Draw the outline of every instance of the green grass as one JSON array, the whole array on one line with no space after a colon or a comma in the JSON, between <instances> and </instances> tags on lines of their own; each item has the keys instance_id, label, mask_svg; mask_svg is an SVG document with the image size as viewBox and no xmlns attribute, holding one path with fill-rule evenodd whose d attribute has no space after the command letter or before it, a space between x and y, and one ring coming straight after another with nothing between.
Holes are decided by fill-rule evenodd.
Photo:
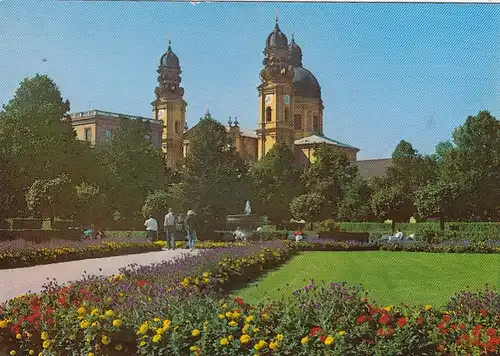
<instances>
[{"instance_id":1,"label":"green grass","mask_svg":"<svg viewBox=\"0 0 500 356\"><path fill-rule=\"evenodd\" d=\"M500 289L500 255L496 254L483 255L479 254L449 254L375 251L376 252L305 252L298 255L285 265L241 289L236 290L231 294L240 296L249 303L255 303L264 299L276 299L304 286L313 278L316 282L346 282L353 285L362 284L369 293L369 298L380 305L393 305L405 302L415 305L425 305L442 306L457 292L467 289L483 289L486 283L491 288Z\"/></svg>"}]
</instances>

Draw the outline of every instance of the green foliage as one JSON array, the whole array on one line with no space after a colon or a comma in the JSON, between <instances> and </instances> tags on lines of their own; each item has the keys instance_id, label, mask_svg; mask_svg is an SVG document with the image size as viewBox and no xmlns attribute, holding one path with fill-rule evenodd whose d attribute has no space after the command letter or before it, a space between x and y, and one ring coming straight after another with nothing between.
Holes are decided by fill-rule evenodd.
<instances>
[{"instance_id":1,"label":"green foliage","mask_svg":"<svg viewBox=\"0 0 500 356\"><path fill-rule=\"evenodd\" d=\"M148 194L162 187L164 183L164 176L163 159L160 151L153 146L146 136L150 131L149 123L131 119L121 118L119 128L112 137L109 143L101 148L97 148L99 163L104 169L99 186L107 196L111 205L111 209L120 213L121 219L142 219L141 209Z\"/></svg>"},{"instance_id":2,"label":"green foliage","mask_svg":"<svg viewBox=\"0 0 500 356\"><path fill-rule=\"evenodd\" d=\"M294 218L299 219L303 219L307 222L313 223L321 215L325 201L324 197L316 193L308 193L296 197L291 201L290 206L290 210Z\"/></svg>"},{"instance_id":3,"label":"green foliage","mask_svg":"<svg viewBox=\"0 0 500 356\"><path fill-rule=\"evenodd\" d=\"M303 192L303 187L300 180L300 169L297 167L293 153L286 144L280 143L276 143L273 147L262 159L251 167L249 173L252 191L252 200L255 212L260 215L266 215L273 223L279 223L290 218L289 206L293 198L299 195Z\"/></svg>"},{"instance_id":4,"label":"green foliage","mask_svg":"<svg viewBox=\"0 0 500 356\"><path fill-rule=\"evenodd\" d=\"M27 209L24 200L24 192L37 180L51 179L55 176L67 174L73 182L78 182L84 175L85 167L81 167L84 147L77 139L67 115L70 108L68 100L63 100L58 88L52 80L44 75L36 75L35 77L26 79L22 81L13 98L5 105L0 113L0 155L2 162L2 187L0 193L8 206L11 216L21 214Z\"/></svg>"},{"instance_id":5,"label":"green foliage","mask_svg":"<svg viewBox=\"0 0 500 356\"><path fill-rule=\"evenodd\" d=\"M368 182L359 176L357 176L344 187L343 198L339 205L338 212L339 219L346 221L363 221L373 219L373 211L371 205L371 201L372 189Z\"/></svg>"},{"instance_id":6,"label":"green foliage","mask_svg":"<svg viewBox=\"0 0 500 356\"><path fill-rule=\"evenodd\" d=\"M171 199L166 191L162 190L158 190L153 192L148 195L142 208L142 213L145 218L149 218L151 216L155 217L160 224L161 222L161 218L168 212L168 208L171 207L170 204Z\"/></svg>"},{"instance_id":7,"label":"green foliage","mask_svg":"<svg viewBox=\"0 0 500 356\"><path fill-rule=\"evenodd\" d=\"M372 208L376 217L383 220L390 219L396 222L408 221L415 212L415 209L407 191L405 191L402 185L388 185L383 188L375 192L372 198Z\"/></svg>"},{"instance_id":8,"label":"green foliage","mask_svg":"<svg viewBox=\"0 0 500 356\"><path fill-rule=\"evenodd\" d=\"M75 216L77 220L85 224L95 223L99 226L108 221L111 220L111 213L108 199L106 195L102 192L100 187L92 183L84 182L76 186L76 199Z\"/></svg>"},{"instance_id":9,"label":"green foliage","mask_svg":"<svg viewBox=\"0 0 500 356\"><path fill-rule=\"evenodd\" d=\"M327 204L326 209L327 213L331 216L337 216L340 202L343 200L346 187L358 174L357 169L348 159L346 155L337 149L326 144L320 144L315 151L315 156L316 160L307 168L302 177L302 179L308 191L312 193L316 193L324 196Z\"/></svg>"},{"instance_id":10,"label":"green foliage","mask_svg":"<svg viewBox=\"0 0 500 356\"><path fill-rule=\"evenodd\" d=\"M228 214L233 214L241 211L248 197L245 166L237 153L230 137L226 131L225 127L207 115L190 132L188 153L185 167L181 172L182 182L169 188L175 203L183 209L191 209L196 212L198 220L203 229L213 230L223 226L225 218Z\"/></svg>"},{"instance_id":11,"label":"green foliage","mask_svg":"<svg viewBox=\"0 0 500 356\"><path fill-rule=\"evenodd\" d=\"M423 217L427 218L432 217L439 217L441 221L441 228L444 229L444 217L453 216L453 211L456 210L455 204L457 200L459 192L459 187L452 182L446 182L439 180L427 184L418 190L415 195L415 205L416 203L418 213Z\"/></svg>"},{"instance_id":12,"label":"green foliage","mask_svg":"<svg viewBox=\"0 0 500 356\"><path fill-rule=\"evenodd\" d=\"M56 178L47 180L36 180L29 189L26 195L26 203L29 211L37 216L46 217L50 217L52 222L55 216L62 215L66 212L71 210L71 205L74 200L74 191L72 186L70 185L71 181L68 176L62 175Z\"/></svg>"}]
</instances>

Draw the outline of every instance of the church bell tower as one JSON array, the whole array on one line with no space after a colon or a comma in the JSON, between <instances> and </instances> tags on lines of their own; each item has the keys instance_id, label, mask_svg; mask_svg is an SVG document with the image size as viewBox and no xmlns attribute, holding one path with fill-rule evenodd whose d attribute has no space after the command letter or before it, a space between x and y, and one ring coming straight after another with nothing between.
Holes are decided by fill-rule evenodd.
<instances>
[{"instance_id":1,"label":"church bell tower","mask_svg":"<svg viewBox=\"0 0 500 356\"><path fill-rule=\"evenodd\" d=\"M186 126L185 115L187 103L183 100L184 89L180 86L181 80L180 74L182 73L179 63L179 59L172 51L170 37L167 51L161 58L158 70L158 85L155 89L156 99L152 104L153 108L153 120L161 120L163 124L162 137L162 149L166 163L169 168L176 168L181 164L183 157L183 139L184 127Z\"/></svg>"},{"instance_id":2,"label":"church bell tower","mask_svg":"<svg viewBox=\"0 0 500 356\"><path fill-rule=\"evenodd\" d=\"M259 121L257 130L258 138L258 157L259 161L277 142L285 142L293 151L294 139L294 128L292 116L293 110L293 69L290 64L290 54L288 40L285 34L281 32L278 23L278 17L276 14L276 21L274 30L268 35L264 52L265 58L263 62L264 68L260 71L260 76L262 83L258 88L259 96Z\"/></svg>"}]
</instances>

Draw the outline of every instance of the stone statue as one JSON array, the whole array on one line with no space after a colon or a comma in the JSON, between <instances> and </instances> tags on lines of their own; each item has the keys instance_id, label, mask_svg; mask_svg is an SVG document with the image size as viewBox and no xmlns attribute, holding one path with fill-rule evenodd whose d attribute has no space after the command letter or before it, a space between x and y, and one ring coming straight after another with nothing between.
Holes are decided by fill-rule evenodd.
<instances>
[{"instance_id":1,"label":"stone statue","mask_svg":"<svg viewBox=\"0 0 500 356\"><path fill-rule=\"evenodd\" d=\"M251 208L250 201L246 201L244 213L247 215L251 215Z\"/></svg>"}]
</instances>

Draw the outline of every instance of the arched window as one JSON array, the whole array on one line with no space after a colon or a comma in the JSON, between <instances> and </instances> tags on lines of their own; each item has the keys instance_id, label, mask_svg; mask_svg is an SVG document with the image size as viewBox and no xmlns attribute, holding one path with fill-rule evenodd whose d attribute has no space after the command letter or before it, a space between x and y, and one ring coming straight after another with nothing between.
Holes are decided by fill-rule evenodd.
<instances>
[{"instance_id":1,"label":"arched window","mask_svg":"<svg viewBox=\"0 0 500 356\"><path fill-rule=\"evenodd\" d=\"M273 121L272 120L272 109L269 107L267 107L265 113L266 117L266 121L269 122Z\"/></svg>"},{"instance_id":2,"label":"arched window","mask_svg":"<svg viewBox=\"0 0 500 356\"><path fill-rule=\"evenodd\" d=\"M296 114L295 116L294 114L294 126L295 130L302 130L302 116L300 114Z\"/></svg>"},{"instance_id":3,"label":"arched window","mask_svg":"<svg viewBox=\"0 0 500 356\"><path fill-rule=\"evenodd\" d=\"M284 117L285 122L288 123L289 119L289 109L287 108L285 108Z\"/></svg>"},{"instance_id":4,"label":"arched window","mask_svg":"<svg viewBox=\"0 0 500 356\"><path fill-rule=\"evenodd\" d=\"M176 121L174 123L174 129L175 133L179 133L179 123L180 122Z\"/></svg>"}]
</instances>

